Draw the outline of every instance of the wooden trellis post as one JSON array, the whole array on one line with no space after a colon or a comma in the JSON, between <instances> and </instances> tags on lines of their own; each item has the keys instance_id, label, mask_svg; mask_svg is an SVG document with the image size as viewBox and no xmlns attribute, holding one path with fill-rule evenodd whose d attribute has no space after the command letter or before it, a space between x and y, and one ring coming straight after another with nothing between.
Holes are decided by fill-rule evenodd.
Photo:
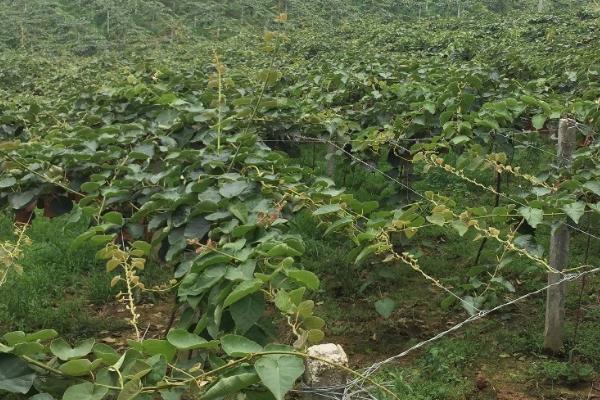
<instances>
[{"instance_id":1,"label":"wooden trellis post","mask_svg":"<svg viewBox=\"0 0 600 400\"><path fill-rule=\"evenodd\" d=\"M549 287L547 294L544 339L544 350L555 354L564 351L563 342L565 311L566 283ZM552 231L550 245L550 266L559 271L564 270L568 263L570 233L568 227L565 223L561 223ZM570 166L576 143L576 121L569 119L561 119L559 124L557 162L560 168L564 168ZM549 272L548 277L548 284L556 283L562 278L562 274Z\"/></svg>"}]
</instances>

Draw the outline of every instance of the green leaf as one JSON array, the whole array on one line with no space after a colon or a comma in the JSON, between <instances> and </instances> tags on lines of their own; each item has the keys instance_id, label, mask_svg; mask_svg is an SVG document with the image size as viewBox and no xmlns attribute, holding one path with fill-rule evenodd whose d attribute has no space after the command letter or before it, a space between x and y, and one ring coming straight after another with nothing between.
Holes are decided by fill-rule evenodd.
<instances>
[{"instance_id":1,"label":"green leaf","mask_svg":"<svg viewBox=\"0 0 600 400\"><path fill-rule=\"evenodd\" d=\"M175 110L171 109L167 109L157 114L156 121L160 129L169 129L175 126L177 120L180 114Z\"/></svg>"},{"instance_id":2,"label":"green leaf","mask_svg":"<svg viewBox=\"0 0 600 400\"><path fill-rule=\"evenodd\" d=\"M425 218L431 223L440 226L444 226L446 221L445 216L441 213L435 213Z\"/></svg>"},{"instance_id":3,"label":"green leaf","mask_svg":"<svg viewBox=\"0 0 600 400\"><path fill-rule=\"evenodd\" d=\"M307 317L311 315L314 309L315 305L313 300L305 300L300 303L297 307L296 311L299 316L303 317Z\"/></svg>"},{"instance_id":4,"label":"green leaf","mask_svg":"<svg viewBox=\"0 0 600 400\"><path fill-rule=\"evenodd\" d=\"M289 296L292 302L296 305L300 304L302 301L307 289L305 286L302 286L289 292Z\"/></svg>"},{"instance_id":5,"label":"green leaf","mask_svg":"<svg viewBox=\"0 0 600 400\"><path fill-rule=\"evenodd\" d=\"M466 142L470 141L472 139L468 136L464 135L461 135L454 137L451 141L452 144L457 145Z\"/></svg>"},{"instance_id":6,"label":"green leaf","mask_svg":"<svg viewBox=\"0 0 600 400\"><path fill-rule=\"evenodd\" d=\"M164 356L169 362L173 359L176 353L176 348L170 343L166 340L152 339L148 339L141 342L144 353L151 355L155 355L160 354Z\"/></svg>"},{"instance_id":7,"label":"green leaf","mask_svg":"<svg viewBox=\"0 0 600 400\"><path fill-rule=\"evenodd\" d=\"M146 256L150 255L151 247L152 246L148 243L144 241L135 241L132 245L133 248L137 250L141 250Z\"/></svg>"},{"instance_id":8,"label":"green leaf","mask_svg":"<svg viewBox=\"0 0 600 400\"><path fill-rule=\"evenodd\" d=\"M125 384L122 389L117 398L117 400L134 400L141 391L143 387L139 378L130 381Z\"/></svg>"},{"instance_id":9,"label":"green leaf","mask_svg":"<svg viewBox=\"0 0 600 400\"><path fill-rule=\"evenodd\" d=\"M298 256L302 255L302 253L290 246L284 243L279 244L274 246L266 253L270 257L279 257Z\"/></svg>"},{"instance_id":10,"label":"green leaf","mask_svg":"<svg viewBox=\"0 0 600 400\"><path fill-rule=\"evenodd\" d=\"M91 193L96 191L100 188L101 184L102 183L96 182L87 182L83 184L82 184L80 188L81 191L85 193Z\"/></svg>"},{"instance_id":11,"label":"green leaf","mask_svg":"<svg viewBox=\"0 0 600 400\"><path fill-rule=\"evenodd\" d=\"M550 189L543 187L532 187L530 191L538 197L542 197L552 192Z\"/></svg>"},{"instance_id":12,"label":"green leaf","mask_svg":"<svg viewBox=\"0 0 600 400\"><path fill-rule=\"evenodd\" d=\"M226 183L219 189L219 193L226 198L232 198L240 195L250 186L248 182L242 181L236 181L234 182Z\"/></svg>"},{"instance_id":13,"label":"green leaf","mask_svg":"<svg viewBox=\"0 0 600 400\"><path fill-rule=\"evenodd\" d=\"M94 354L97 358L102 360L105 365L113 365L119 360L120 356L115 349L105 344L99 343L94 345L93 350Z\"/></svg>"},{"instance_id":14,"label":"green leaf","mask_svg":"<svg viewBox=\"0 0 600 400\"><path fill-rule=\"evenodd\" d=\"M290 311L291 311L294 306L294 304L289 294L283 289L282 289L277 292L274 301L275 306L280 310L286 313Z\"/></svg>"},{"instance_id":15,"label":"green leaf","mask_svg":"<svg viewBox=\"0 0 600 400\"><path fill-rule=\"evenodd\" d=\"M179 295L183 296L184 295L196 296L206 291L217 283L225 276L226 270L225 266L216 265L218 266L213 266L207 269L200 275L193 273L188 274L183 280L179 290Z\"/></svg>"},{"instance_id":16,"label":"green leaf","mask_svg":"<svg viewBox=\"0 0 600 400\"><path fill-rule=\"evenodd\" d=\"M8 177L0 180L0 188L8 188L13 186L18 181L13 177Z\"/></svg>"},{"instance_id":17,"label":"green leaf","mask_svg":"<svg viewBox=\"0 0 600 400\"><path fill-rule=\"evenodd\" d=\"M154 145L150 144L138 144L129 154L131 159L140 160L145 160L153 157L155 152L154 151Z\"/></svg>"},{"instance_id":18,"label":"green leaf","mask_svg":"<svg viewBox=\"0 0 600 400\"><path fill-rule=\"evenodd\" d=\"M423 103L423 108L429 112L431 114L435 114L436 108L436 107L435 103L431 102L427 102Z\"/></svg>"},{"instance_id":19,"label":"green leaf","mask_svg":"<svg viewBox=\"0 0 600 400\"><path fill-rule=\"evenodd\" d=\"M537 130L539 130L543 129L544 126L547 119L547 117L546 116L542 114L537 114L539 115L535 115L532 119L532 123L533 127Z\"/></svg>"},{"instance_id":20,"label":"green leaf","mask_svg":"<svg viewBox=\"0 0 600 400\"><path fill-rule=\"evenodd\" d=\"M599 196L600 196L600 182L598 181L587 181L583 186L591 191L595 194Z\"/></svg>"},{"instance_id":21,"label":"green leaf","mask_svg":"<svg viewBox=\"0 0 600 400\"><path fill-rule=\"evenodd\" d=\"M263 351L263 347L257 343L253 341L242 336L236 335L226 335L222 337L221 342L223 350L229 355L233 357L243 357L246 355Z\"/></svg>"},{"instance_id":22,"label":"green leaf","mask_svg":"<svg viewBox=\"0 0 600 400\"><path fill-rule=\"evenodd\" d=\"M26 335L26 340L31 342L34 341L46 341L52 339L53 339L58 336L58 332L53 329L46 329L30 334Z\"/></svg>"},{"instance_id":23,"label":"green leaf","mask_svg":"<svg viewBox=\"0 0 600 400\"><path fill-rule=\"evenodd\" d=\"M313 210L313 215L316 216L324 215L334 213L338 211L342 210L342 208L340 204L329 204L331 205L327 205L320 207L314 211Z\"/></svg>"},{"instance_id":24,"label":"green leaf","mask_svg":"<svg viewBox=\"0 0 600 400\"><path fill-rule=\"evenodd\" d=\"M210 388L201 398L203 400L210 400L220 398L239 393L243 389L260 382L259 376L255 373L243 373L236 375L220 379L217 383Z\"/></svg>"},{"instance_id":25,"label":"green leaf","mask_svg":"<svg viewBox=\"0 0 600 400\"><path fill-rule=\"evenodd\" d=\"M40 353L44 353L45 347L41 344L37 342L29 342L25 343L21 343L16 345L12 351L12 353L18 356L29 356L31 357L35 355Z\"/></svg>"},{"instance_id":26,"label":"green leaf","mask_svg":"<svg viewBox=\"0 0 600 400\"><path fill-rule=\"evenodd\" d=\"M396 302L391 299L386 297L386 298L379 300L375 303L375 308L376 310L383 318L388 319L392 314L396 307Z\"/></svg>"},{"instance_id":27,"label":"green leaf","mask_svg":"<svg viewBox=\"0 0 600 400\"><path fill-rule=\"evenodd\" d=\"M266 69L259 71L257 74L257 80L261 82L263 82L268 85L272 85L277 82L280 78L282 74L278 71L271 69Z\"/></svg>"},{"instance_id":28,"label":"green leaf","mask_svg":"<svg viewBox=\"0 0 600 400\"><path fill-rule=\"evenodd\" d=\"M228 209L232 214L242 222L242 224L247 224L248 222L248 210L245 204L243 203L238 203L236 204L230 205Z\"/></svg>"},{"instance_id":29,"label":"green leaf","mask_svg":"<svg viewBox=\"0 0 600 400\"><path fill-rule=\"evenodd\" d=\"M6 341L9 346L13 346L17 344L27 342L27 338L25 333L22 331L12 331L14 332L9 332L3 335L3 339Z\"/></svg>"},{"instance_id":30,"label":"green leaf","mask_svg":"<svg viewBox=\"0 0 600 400\"><path fill-rule=\"evenodd\" d=\"M459 220L453 220L451 224L454 229L458 232L461 237L468 231L468 227L463 221Z\"/></svg>"},{"instance_id":31,"label":"green leaf","mask_svg":"<svg viewBox=\"0 0 600 400\"><path fill-rule=\"evenodd\" d=\"M253 280L241 282L227 297L224 302L223 307L226 308L244 298L247 296L256 292L263 286L263 282L258 279L253 279Z\"/></svg>"},{"instance_id":32,"label":"green leaf","mask_svg":"<svg viewBox=\"0 0 600 400\"><path fill-rule=\"evenodd\" d=\"M562 207L562 209L575 223L579 223L580 218L585 214L585 212L586 204L582 202L575 202Z\"/></svg>"},{"instance_id":33,"label":"green leaf","mask_svg":"<svg viewBox=\"0 0 600 400\"><path fill-rule=\"evenodd\" d=\"M494 130L500 130L500 126L496 120L494 119L483 119L475 118L475 123L489 129Z\"/></svg>"},{"instance_id":34,"label":"green leaf","mask_svg":"<svg viewBox=\"0 0 600 400\"><path fill-rule=\"evenodd\" d=\"M47 393L39 393L29 398L28 400L55 400L55 398L49 394Z\"/></svg>"},{"instance_id":35,"label":"green leaf","mask_svg":"<svg viewBox=\"0 0 600 400\"><path fill-rule=\"evenodd\" d=\"M194 271L200 271L212 265L218 264L225 263L231 260L231 256L225 254L215 253L207 253L207 255L203 256L199 259L194 262Z\"/></svg>"},{"instance_id":36,"label":"green leaf","mask_svg":"<svg viewBox=\"0 0 600 400\"><path fill-rule=\"evenodd\" d=\"M309 316L303 319L303 326L307 329L322 329L325 325L325 321L321 318L314 316Z\"/></svg>"},{"instance_id":37,"label":"green leaf","mask_svg":"<svg viewBox=\"0 0 600 400\"><path fill-rule=\"evenodd\" d=\"M63 339L61 338L56 340L51 343L50 348L51 352L61 360L63 361L67 361L71 359L84 357L91 352L95 342L94 339L89 339L82 342L77 346L73 348Z\"/></svg>"},{"instance_id":38,"label":"green leaf","mask_svg":"<svg viewBox=\"0 0 600 400\"><path fill-rule=\"evenodd\" d=\"M462 301L461 304L463 307L471 316L476 314L482 302L480 297L475 298L471 296L465 296Z\"/></svg>"},{"instance_id":39,"label":"green leaf","mask_svg":"<svg viewBox=\"0 0 600 400\"><path fill-rule=\"evenodd\" d=\"M359 254L355 260L355 264L359 264L370 255L374 253L378 250L379 246L378 244L374 244L364 248Z\"/></svg>"},{"instance_id":40,"label":"green leaf","mask_svg":"<svg viewBox=\"0 0 600 400\"><path fill-rule=\"evenodd\" d=\"M146 360L148 365L150 365L152 369L145 377L145 384L155 384L163 380L167 373L168 368L168 364L164 356L160 355L156 355L151 357Z\"/></svg>"},{"instance_id":41,"label":"green leaf","mask_svg":"<svg viewBox=\"0 0 600 400\"><path fill-rule=\"evenodd\" d=\"M92 383L87 382L83 383L69 387L65 392L62 400L101 400L105 397L108 392L108 388L93 385Z\"/></svg>"},{"instance_id":42,"label":"green leaf","mask_svg":"<svg viewBox=\"0 0 600 400\"><path fill-rule=\"evenodd\" d=\"M307 334L308 342L311 344L316 344L322 342L325 337L325 335L323 331L319 329L310 329Z\"/></svg>"},{"instance_id":43,"label":"green leaf","mask_svg":"<svg viewBox=\"0 0 600 400\"><path fill-rule=\"evenodd\" d=\"M181 400L184 393L184 389L175 388L177 389L164 390L160 390L161 398L164 400Z\"/></svg>"},{"instance_id":44,"label":"green leaf","mask_svg":"<svg viewBox=\"0 0 600 400\"><path fill-rule=\"evenodd\" d=\"M96 235L92 236L89 240L92 244L97 245L104 245L109 242L113 241L116 235L117 234L108 234L106 235Z\"/></svg>"},{"instance_id":45,"label":"green leaf","mask_svg":"<svg viewBox=\"0 0 600 400\"><path fill-rule=\"evenodd\" d=\"M211 225L204 217L199 217L191 219L186 225L184 232L184 236L189 239L196 239L201 240L210 231Z\"/></svg>"},{"instance_id":46,"label":"green leaf","mask_svg":"<svg viewBox=\"0 0 600 400\"><path fill-rule=\"evenodd\" d=\"M290 270L285 273L293 279L303 284L308 288L314 291L319 289L320 284L319 279L316 274L306 270Z\"/></svg>"},{"instance_id":47,"label":"green leaf","mask_svg":"<svg viewBox=\"0 0 600 400\"><path fill-rule=\"evenodd\" d=\"M93 363L86 359L75 359L66 362L59 367L59 370L65 374L65 375L77 377L87 375L94 367L98 365L98 363Z\"/></svg>"},{"instance_id":48,"label":"green leaf","mask_svg":"<svg viewBox=\"0 0 600 400\"><path fill-rule=\"evenodd\" d=\"M334 222L327 228L324 234L325 237L353 223L354 219L353 217L349 216L348 216Z\"/></svg>"},{"instance_id":49,"label":"green leaf","mask_svg":"<svg viewBox=\"0 0 600 400\"><path fill-rule=\"evenodd\" d=\"M234 321L238 333L246 333L252 326L258 322L264 313L266 308L264 297L261 293L256 293L246 297L232 305L229 310Z\"/></svg>"},{"instance_id":50,"label":"green leaf","mask_svg":"<svg viewBox=\"0 0 600 400\"><path fill-rule=\"evenodd\" d=\"M18 357L10 354L4 354L0 353L0 389L12 393L26 394L30 390L37 375L35 371L30 368L27 363L22 360Z\"/></svg>"},{"instance_id":51,"label":"green leaf","mask_svg":"<svg viewBox=\"0 0 600 400\"><path fill-rule=\"evenodd\" d=\"M521 207L518 211L520 215L521 215L525 218L527 222L531 227L536 228L543 220L543 210L535 208L529 207Z\"/></svg>"},{"instance_id":52,"label":"green leaf","mask_svg":"<svg viewBox=\"0 0 600 400\"><path fill-rule=\"evenodd\" d=\"M302 359L298 357L288 355L276 356L269 355L259 358L256 362L254 366L264 386L268 388L277 400L284 400L286 394L293 388L296 381L304 372L304 363Z\"/></svg>"},{"instance_id":53,"label":"green leaf","mask_svg":"<svg viewBox=\"0 0 600 400\"><path fill-rule=\"evenodd\" d=\"M114 224L120 226L122 226L124 222L124 218L120 212L112 211L102 215L102 218L105 222Z\"/></svg>"},{"instance_id":54,"label":"green leaf","mask_svg":"<svg viewBox=\"0 0 600 400\"><path fill-rule=\"evenodd\" d=\"M205 348L210 347L214 344L197 335L189 332L183 329L171 329L168 334L167 337L168 342L174 346L179 350L188 350Z\"/></svg>"},{"instance_id":55,"label":"green leaf","mask_svg":"<svg viewBox=\"0 0 600 400\"><path fill-rule=\"evenodd\" d=\"M14 348L13 347L4 345L5 344L0 343L0 353L10 353L12 352Z\"/></svg>"},{"instance_id":56,"label":"green leaf","mask_svg":"<svg viewBox=\"0 0 600 400\"><path fill-rule=\"evenodd\" d=\"M13 209L19 210L23 208L29 204L33 200L35 196L33 191L28 191L21 193L16 193L9 196L9 203Z\"/></svg>"}]
</instances>

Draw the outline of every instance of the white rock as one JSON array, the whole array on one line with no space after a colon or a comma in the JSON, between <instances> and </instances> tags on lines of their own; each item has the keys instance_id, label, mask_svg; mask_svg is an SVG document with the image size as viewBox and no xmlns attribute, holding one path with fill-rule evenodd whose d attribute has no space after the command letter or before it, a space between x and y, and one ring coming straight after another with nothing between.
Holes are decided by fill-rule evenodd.
<instances>
[{"instance_id":1,"label":"white rock","mask_svg":"<svg viewBox=\"0 0 600 400\"><path fill-rule=\"evenodd\" d=\"M306 384L313 388L328 387L344 385L347 379L346 373L341 369L327 363L311 358L307 358L305 363L306 367L304 379ZM343 349L340 345L330 343L312 346L308 348L307 353L310 356L326 360L337 365L348 367L348 357Z\"/></svg>"}]
</instances>

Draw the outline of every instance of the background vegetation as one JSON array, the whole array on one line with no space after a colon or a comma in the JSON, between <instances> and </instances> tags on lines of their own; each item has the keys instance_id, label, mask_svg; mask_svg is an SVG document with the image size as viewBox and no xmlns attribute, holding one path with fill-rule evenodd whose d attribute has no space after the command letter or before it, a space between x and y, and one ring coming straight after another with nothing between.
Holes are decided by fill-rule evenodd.
<instances>
[{"instance_id":1,"label":"background vegetation","mask_svg":"<svg viewBox=\"0 0 600 400\"><path fill-rule=\"evenodd\" d=\"M560 220L573 225L569 266L589 269L600 262L600 145L597 139L600 117L600 7L593 1L493 1L207 0L8 0L1 3L0 44L0 253L7 278L0 291L0 340L0 365L19 366L32 384L20 393L5 394L12 379L0 370L0 396L36 399L154 398L157 385L168 383L159 394L166 400L188 397L265 399L282 398L295 382L281 378L279 391L268 383L252 355L276 341L289 353L321 340L344 344L357 370L399 352L469 317L479 309L488 309L545 285L550 230ZM598 279L591 275L568 286L565 353L551 356L542 351L544 297L539 296L500 311L380 370L374 380L390 386L391 394L371 383L375 398L430 399L588 399L600 372ZM556 125L561 117L575 118L578 128L573 167L566 172L554 165ZM74 344L95 336L94 348L70 358L50 344L58 334ZM139 323L132 326L125 281L132 285ZM12 224L29 222L23 252L13 251L23 234ZM214 379L203 376L233 360L234 368ZM126 352L129 361L117 368L126 381L117 380L114 356ZM302 374L296 356L287 355L290 375ZM63 375L82 375L96 385L91 387ZM195 384L176 369L202 377L202 384ZM190 385L186 393L169 384L177 380ZM170 329L193 343L166 337ZM121 263L119 250L135 251ZM271 354L254 357L280 362Z\"/></svg>"}]
</instances>

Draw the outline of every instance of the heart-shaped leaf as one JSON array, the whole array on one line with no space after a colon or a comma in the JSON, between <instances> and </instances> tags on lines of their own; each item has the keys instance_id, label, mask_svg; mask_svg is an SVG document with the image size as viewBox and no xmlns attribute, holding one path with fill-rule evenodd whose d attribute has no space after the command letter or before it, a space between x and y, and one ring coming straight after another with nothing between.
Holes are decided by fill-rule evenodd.
<instances>
[{"instance_id":1,"label":"heart-shaped leaf","mask_svg":"<svg viewBox=\"0 0 600 400\"><path fill-rule=\"evenodd\" d=\"M535 208L529 207L522 207L517 211L525 218L527 222L531 227L536 228L543 220L543 210Z\"/></svg>"},{"instance_id":2,"label":"heart-shaped leaf","mask_svg":"<svg viewBox=\"0 0 600 400\"><path fill-rule=\"evenodd\" d=\"M89 339L82 342L76 347L71 347L64 339L60 338L51 342L50 348L51 352L61 360L63 361L67 361L71 359L84 357L90 353L95 343L95 339Z\"/></svg>"},{"instance_id":3,"label":"heart-shaped leaf","mask_svg":"<svg viewBox=\"0 0 600 400\"><path fill-rule=\"evenodd\" d=\"M386 319L390 317L395 309L396 305L396 303L391 299L387 297L377 301L375 304L375 308L376 310L382 317Z\"/></svg>"},{"instance_id":4,"label":"heart-shaped leaf","mask_svg":"<svg viewBox=\"0 0 600 400\"><path fill-rule=\"evenodd\" d=\"M565 212L576 224L579 223L580 218L584 215L585 211L586 204L582 202L575 202L570 204L566 205L562 208Z\"/></svg>"},{"instance_id":5,"label":"heart-shaped leaf","mask_svg":"<svg viewBox=\"0 0 600 400\"><path fill-rule=\"evenodd\" d=\"M270 355L262 357L257 360L254 366L262 382L271 392L275 396L276 400L284 400L286 394L293 388L296 381L304 372L304 363L302 359L298 357L289 355Z\"/></svg>"}]
</instances>

